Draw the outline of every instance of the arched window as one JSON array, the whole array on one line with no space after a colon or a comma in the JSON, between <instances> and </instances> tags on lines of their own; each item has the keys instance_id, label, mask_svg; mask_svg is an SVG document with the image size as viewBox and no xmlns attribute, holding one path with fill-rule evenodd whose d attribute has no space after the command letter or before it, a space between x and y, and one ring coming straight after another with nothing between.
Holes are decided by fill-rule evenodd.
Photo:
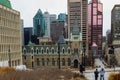
<instances>
[{"instance_id":1,"label":"arched window","mask_svg":"<svg viewBox=\"0 0 120 80\"><path fill-rule=\"evenodd\" d=\"M26 50L24 48L23 53L26 54Z\"/></svg>"},{"instance_id":2,"label":"arched window","mask_svg":"<svg viewBox=\"0 0 120 80\"><path fill-rule=\"evenodd\" d=\"M68 66L72 65L71 64L71 60L72 59L68 58Z\"/></svg>"},{"instance_id":3,"label":"arched window","mask_svg":"<svg viewBox=\"0 0 120 80\"><path fill-rule=\"evenodd\" d=\"M52 49L52 54L54 54L54 49Z\"/></svg>"},{"instance_id":4,"label":"arched window","mask_svg":"<svg viewBox=\"0 0 120 80\"><path fill-rule=\"evenodd\" d=\"M62 65L65 66L65 58L63 58L62 61Z\"/></svg>"},{"instance_id":5,"label":"arched window","mask_svg":"<svg viewBox=\"0 0 120 80\"><path fill-rule=\"evenodd\" d=\"M43 55L44 52L43 48L41 52L42 52Z\"/></svg>"},{"instance_id":6,"label":"arched window","mask_svg":"<svg viewBox=\"0 0 120 80\"><path fill-rule=\"evenodd\" d=\"M68 49L68 53L70 54L70 49Z\"/></svg>"},{"instance_id":7,"label":"arched window","mask_svg":"<svg viewBox=\"0 0 120 80\"><path fill-rule=\"evenodd\" d=\"M39 53L41 53L41 49L39 49Z\"/></svg>"},{"instance_id":8,"label":"arched window","mask_svg":"<svg viewBox=\"0 0 120 80\"><path fill-rule=\"evenodd\" d=\"M63 54L65 53L65 49L62 50Z\"/></svg>"},{"instance_id":9,"label":"arched window","mask_svg":"<svg viewBox=\"0 0 120 80\"><path fill-rule=\"evenodd\" d=\"M34 50L32 48L31 53L34 54Z\"/></svg>"},{"instance_id":10,"label":"arched window","mask_svg":"<svg viewBox=\"0 0 120 80\"><path fill-rule=\"evenodd\" d=\"M39 52L38 48L36 51L37 55Z\"/></svg>"},{"instance_id":11,"label":"arched window","mask_svg":"<svg viewBox=\"0 0 120 80\"><path fill-rule=\"evenodd\" d=\"M49 54L49 50L47 49L46 53L47 51L47 54Z\"/></svg>"}]
</instances>

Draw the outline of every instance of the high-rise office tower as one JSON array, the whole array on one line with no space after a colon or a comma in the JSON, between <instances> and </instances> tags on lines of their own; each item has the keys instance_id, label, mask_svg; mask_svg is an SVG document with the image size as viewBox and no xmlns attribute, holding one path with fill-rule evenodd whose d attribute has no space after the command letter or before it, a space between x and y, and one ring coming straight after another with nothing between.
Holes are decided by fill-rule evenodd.
<instances>
[{"instance_id":1,"label":"high-rise office tower","mask_svg":"<svg viewBox=\"0 0 120 80\"><path fill-rule=\"evenodd\" d=\"M63 34L65 37L64 33L65 35L65 33L64 29L65 31L64 26L65 26L64 23L66 21L62 20L55 20L53 21L52 21L50 26L52 27L50 27L51 33L51 37L54 42L57 42L59 38L59 36Z\"/></svg>"},{"instance_id":2,"label":"high-rise office tower","mask_svg":"<svg viewBox=\"0 0 120 80\"><path fill-rule=\"evenodd\" d=\"M60 20L64 20L66 23L66 13L60 13L58 16L59 21Z\"/></svg>"},{"instance_id":3,"label":"high-rise office tower","mask_svg":"<svg viewBox=\"0 0 120 80\"><path fill-rule=\"evenodd\" d=\"M112 41L113 46L114 45L118 45L119 44L120 46L120 4L116 5L115 5L112 10L111 15L111 31L112 39L111 37Z\"/></svg>"},{"instance_id":4,"label":"high-rise office tower","mask_svg":"<svg viewBox=\"0 0 120 80\"><path fill-rule=\"evenodd\" d=\"M87 47L88 43L87 34L87 10L88 0L68 0L68 38L72 37L70 35L72 31L72 27L74 26L74 22L77 17L78 23L78 25L82 32L82 39L83 47L87 50L88 45Z\"/></svg>"},{"instance_id":5,"label":"high-rise office tower","mask_svg":"<svg viewBox=\"0 0 120 80\"><path fill-rule=\"evenodd\" d=\"M21 42L23 46L24 44L24 21L25 20L21 19L21 39L22 37Z\"/></svg>"},{"instance_id":6,"label":"high-rise office tower","mask_svg":"<svg viewBox=\"0 0 120 80\"><path fill-rule=\"evenodd\" d=\"M33 28L31 27L28 27L24 28L24 45L28 45L29 41L31 41L31 38L33 34Z\"/></svg>"},{"instance_id":7,"label":"high-rise office tower","mask_svg":"<svg viewBox=\"0 0 120 80\"><path fill-rule=\"evenodd\" d=\"M98 0L91 0L88 5L88 34L89 48L90 52L92 52L92 48L93 42L95 46L96 45L97 46L97 50L95 54L97 56L102 54L102 39L103 25L103 4Z\"/></svg>"},{"instance_id":8,"label":"high-rise office tower","mask_svg":"<svg viewBox=\"0 0 120 80\"><path fill-rule=\"evenodd\" d=\"M66 37L67 39L67 34L68 36L67 31L68 31L67 28L68 30L67 18L67 14L65 13L60 13L58 16L58 20L63 20L64 22L64 29L65 29L63 33L65 34L63 34L65 39Z\"/></svg>"},{"instance_id":9,"label":"high-rise office tower","mask_svg":"<svg viewBox=\"0 0 120 80\"><path fill-rule=\"evenodd\" d=\"M22 52L21 47L22 47L21 44L21 27L20 16L20 12L19 12L15 10L11 7L10 1L6 0L0 0L0 66L17 66L22 64L22 54L21 50Z\"/></svg>"},{"instance_id":10,"label":"high-rise office tower","mask_svg":"<svg viewBox=\"0 0 120 80\"><path fill-rule=\"evenodd\" d=\"M45 34L45 21L41 10L39 9L33 19L33 23L34 35L38 36L39 37L43 37Z\"/></svg>"},{"instance_id":11,"label":"high-rise office tower","mask_svg":"<svg viewBox=\"0 0 120 80\"><path fill-rule=\"evenodd\" d=\"M51 22L57 19L56 16L57 18L56 14L50 14L50 22Z\"/></svg>"},{"instance_id":12,"label":"high-rise office tower","mask_svg":"<svg viewBox=\"0 0 120 80\"><path fill-rule=\"evenodd\" d=\"M44 12L43 17L44 15L45 25L45 36L43 37L47 37L50 38L50 14L48 12Z\"/></svg>"}]
</instances>

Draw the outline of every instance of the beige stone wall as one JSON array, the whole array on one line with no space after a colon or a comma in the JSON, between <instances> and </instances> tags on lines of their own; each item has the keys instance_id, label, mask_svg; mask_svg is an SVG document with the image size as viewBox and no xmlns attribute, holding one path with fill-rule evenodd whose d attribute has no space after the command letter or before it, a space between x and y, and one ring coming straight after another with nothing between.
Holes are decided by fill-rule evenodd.
<instances>
[{"instance_id":1,"label":"beige stone wall","mask_svg":"<svg viewBox=\"0 0 120 80\"><path fill-rule=\"evenodd\" d=\"M28 68L32 68L30 69L34 68L34 69L42 67L58 67L58 61L57 63L58 59L58 55L56 54L49 54L51 55L44 54L40 54L38 55L23 55L23 62L27 67ZM60 62L61 68L67 68L71 66L69 65L68 64L68 58L71 58L71 55L69 54L61 54L60 57ZM63 57L65 60L65 65L63 65L63 61L62 63ZM52 59L54 59L55 63L53 66L52 62ZM44 59L44 64L43 66L42 59ZM47 62L48 58L49 60L47 64ZM38 60L40 61L37 61Z\"/></svg>"},{"instance_id":2,"label":"beige stone wall","mask_svg":"<svg viewBox=\"0 0 120 80\"><path fill-rule=\"evenodd\" d=\"M21 33L20 18L20 13L18 11L4 7L5 6L0 5L0 62L9 61L9 55L8 57L9 53L8 51L10 48L10 52L11 64L12 66L16 66L22 64L22 63L21 59L22 61L21 46Z\"/></svg>"}]
</instances>

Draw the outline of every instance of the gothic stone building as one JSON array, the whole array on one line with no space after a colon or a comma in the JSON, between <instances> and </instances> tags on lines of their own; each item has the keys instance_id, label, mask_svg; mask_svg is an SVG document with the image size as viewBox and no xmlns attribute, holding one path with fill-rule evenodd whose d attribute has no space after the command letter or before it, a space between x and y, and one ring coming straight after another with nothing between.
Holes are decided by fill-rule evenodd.
<instances>
[{"instance_id":1,"label":"gothic stone building","mask_svg":"<svg viewBox=\"0 0 120 80\"><path fill-rule=\"evenodd\" d=\"M52 45L54 44L50 45L44 45L40 44L42 45L27 45L22 47L23 57L23 64L27 66L27 68L36 69L36 68L45 67L58 67L59 65L58 49L58 45L56 44ZM65 44L61 44L60 47L60 64L61 68L70 67L71 65L71 56L70 45L68 44L69 45Z\"/></svg>"}]
</instances>

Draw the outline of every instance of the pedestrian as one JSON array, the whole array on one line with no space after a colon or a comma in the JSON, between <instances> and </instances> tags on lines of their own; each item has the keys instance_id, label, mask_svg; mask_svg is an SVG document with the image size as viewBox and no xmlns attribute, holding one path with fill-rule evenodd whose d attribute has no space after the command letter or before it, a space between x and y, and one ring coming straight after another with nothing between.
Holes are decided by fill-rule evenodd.
<instances>
[{"instance_id":1,"label":"pedestrian","mask_svg":"<svg viewBox=\"0 0 120 80\"><path fill-rule=\"evenodd\" d=\"M97 68L94 72L95 78L95 80L98 80L98 75L99 73Z\"/></svg>"},{"instance_id":2,"label":"pedestrian","mask_svg":"<svg viewBox=\"0 0 120 80\"><path fill-rule=\"evenodd\" d=\"M102 68L100 72L100 80L104 80L104 76L105 72L103 68Z\"/></svg>"},{"instance_id":3,"label":"pedestrian","mask_svg":"<svg viewBox=\"0 0 120 80\"><path fill-rule=\"evenodd\" d=\"M79 69L80 69L80 73L83 74L83 68L82 64L80 64Z\"/></svg>"}]
</instances>

